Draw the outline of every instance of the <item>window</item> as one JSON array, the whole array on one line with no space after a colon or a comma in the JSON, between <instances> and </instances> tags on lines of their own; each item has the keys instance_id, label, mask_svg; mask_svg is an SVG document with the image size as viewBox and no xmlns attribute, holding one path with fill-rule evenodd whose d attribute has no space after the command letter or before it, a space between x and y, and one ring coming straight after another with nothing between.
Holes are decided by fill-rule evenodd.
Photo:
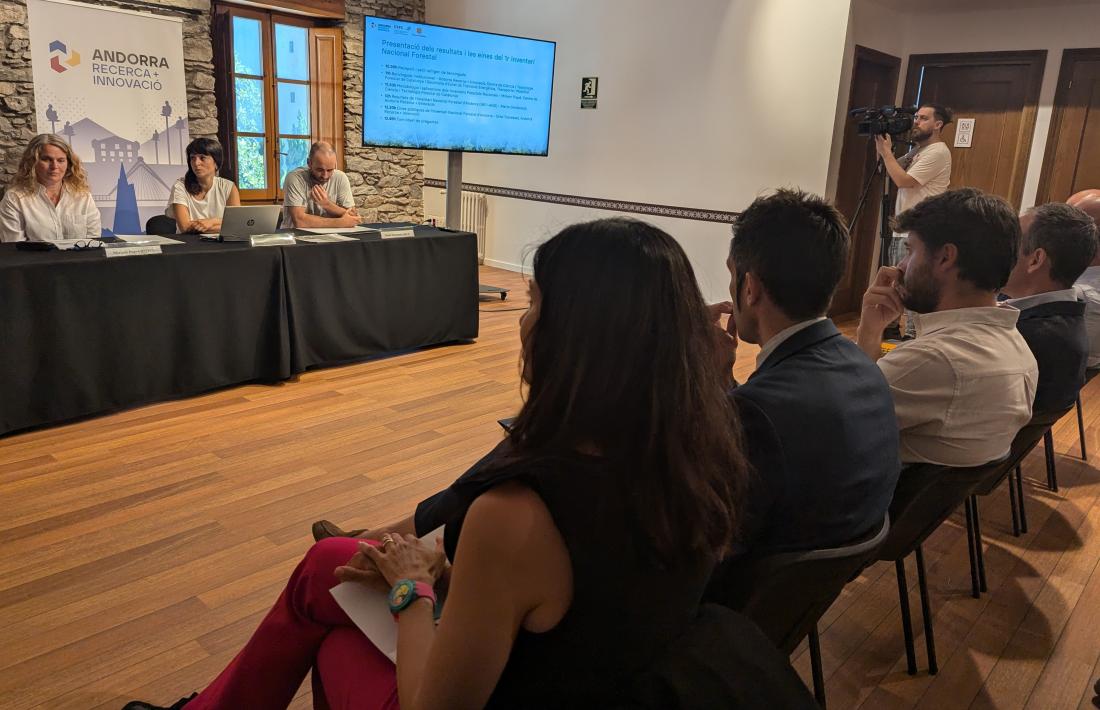
<instances>
[{"instance_id":1,"label":"window","mask_svg":"<svg viewBox=\"0 0 1100 710\"><path fill-rule=\"evenodd\" d=\"M226 172L235 176L243 200L256 202L282 200L282 184L288 172L305 164L312 141L329 140L341 151L343 104L335 98L342 95L342 58L331 50L342 45L339 29L319 27L309 19L226 5L217 7L214 35L216 81L225 76L216 90L219 107L219 136L226 151ZM320 94L326 96L326 105L319 105Z\"/></svg>"}]
</instances>

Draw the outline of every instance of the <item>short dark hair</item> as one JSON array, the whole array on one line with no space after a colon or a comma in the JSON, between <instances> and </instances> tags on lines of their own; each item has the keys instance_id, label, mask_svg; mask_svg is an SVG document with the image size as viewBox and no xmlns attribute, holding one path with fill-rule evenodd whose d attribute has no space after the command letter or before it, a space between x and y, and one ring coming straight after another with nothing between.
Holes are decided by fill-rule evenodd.
<instances>
[{"instance_id":1,"label":"short dark hair","mask_svg":"<svg viewBox=\"0 0 1100 710\"><path fill-rule=\"evenodd\" d=\"M917 108L930 108L933 110L935 119L941 121L944 127L953 120L953 111L949 108L940 104L930 103L923 103Z\"/></svg>"},{"instance_id":2,"label":"short dark hair","mask_svg":"<svg viewBox=\"0 0 1100 710\"><path fill-rule=\"evenodd\" d=\"M1005 285L1017 259L1021 235L1020 223L1015 211L1008 202L999 196L987 194L975 188L961 188L927 198L895 218L895 231L913 233L932 251L937 251L948 243L956 245L959 276L981 290L996 291Z\"/></svg>"},{"instance_id":3,"label":"short dark hair","mask_svg":"<svg viewBox=\"0 0 1100 710\"><path fill-rule=\"evenodd\" d=\"M216 139L201 137L190 142L186 148L187 171L184 178L185 187L190 194L197 195L201 192L201 186L190 165L190 160L193 155L205 155L211 157L220 171L222 165L224 153L220 144Z\"/></svg>"},{"instance_id":4,"label":"short dark hair","mask_svg":"<svg viewBox=\"0 0 1100 710\"><path fill-rule=\"evenodd\" d=\"M1043 249L1050 261L1050 277L1067 288L1071 287L1089 265L1096 254L1098 245L1097 226L1093 219L1082 210L1063 203L1050 203L1036 207L1029 213L1034 217L1028 229L1022 236L1022 253L1027 255L1039 248Z\"/></svg>"},{"instance_id":5,"label":"short dark hair","mask_svg":"<svg viewBox=\"0 0 1100 710\"><path fill-rule=\"evenodd\" d=\"M734 222L730 253L735 263L737 282L749 271L760 281L774 303L790 319L801 320L824 315L848 263L849 235L844 217L824 198L795 189L780 189L771 195L757 198Z\"/></svg>"}]
</instances>

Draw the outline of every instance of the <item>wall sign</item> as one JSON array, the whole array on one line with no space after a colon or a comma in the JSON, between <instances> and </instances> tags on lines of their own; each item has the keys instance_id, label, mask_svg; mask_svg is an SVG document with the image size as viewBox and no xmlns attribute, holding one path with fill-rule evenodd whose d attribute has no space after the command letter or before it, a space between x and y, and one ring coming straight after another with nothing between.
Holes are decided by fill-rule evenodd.
<instances>
[{"instance_id":1,"label":"wall sign","mask_svg":"<svg viewBox=\"0 0 1100 710\"><path fill-rule=\"evenodd\" d=\"M954 142L954 147L964 147L968 148L972 146L973 135L975 123L975 118L963 118L957 120L957 127Z\"/></svg>"},{"instance_id":2,"label":"wall sign","mask_svg":"<svg viewBox=\"0 0 1100 710\"><path fill-rule=\"evenodd\" d=\"M582 77L581 94L581 109L597 109L598 85L598 77Z\"/></svg>"}]
</instances>

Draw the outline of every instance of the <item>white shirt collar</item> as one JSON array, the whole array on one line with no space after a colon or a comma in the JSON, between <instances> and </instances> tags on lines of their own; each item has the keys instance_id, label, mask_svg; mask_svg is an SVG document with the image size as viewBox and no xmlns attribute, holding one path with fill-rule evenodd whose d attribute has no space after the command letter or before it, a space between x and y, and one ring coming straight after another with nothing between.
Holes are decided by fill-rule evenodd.
<instances>
[{"instance_id":1,"label":"white shirt collar","mask_svg":"<svg viewBox=\"0 0 1100 710\"><path fill-rule=\"evenodd\" d=\"M813 325L826 319L826 317L818 317L799 322L781 331L765 342L757 356L756 362L757 368L761 367L765 360L786 340L797 333Z\"/></svg>"},{"instance_id":2,"label":"white shirt collar","mask_svg":"<svg viewBox=\"0 0 1100 710\"><path fill-rule=\"evenodd\" d=\"M1077 300L1077 293L1074 288L1051 291L1017 298L1008 299L1003 303L1013 306L1019 310L1023 310L1048 303Z\"/></svg>"},{"instance_id":3,"label":"white shirt collar","mask_svg":"<svg viewBox=\"0 0 1100 710\"><path fill-rule=\"evenodd\" d=\"M977 325L981 324L1002 326L1008 328L1014 328L1019 317L1019 309L1010 305L1002 304L997 306L958 308L924 314L914 314L917 337L935 332L954 325Z\"/></svg>"}]
</instances>

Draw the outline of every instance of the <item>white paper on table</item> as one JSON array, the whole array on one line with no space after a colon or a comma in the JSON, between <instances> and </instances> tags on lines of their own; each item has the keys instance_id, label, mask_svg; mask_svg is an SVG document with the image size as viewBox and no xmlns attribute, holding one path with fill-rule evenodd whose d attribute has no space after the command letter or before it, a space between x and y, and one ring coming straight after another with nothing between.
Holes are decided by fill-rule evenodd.
<instances>
[{"instance_id":1,"label":"white paper on table","mask_svg":"<svg viewBox=\"0 0 1100 710\"><path fill-rule=\"evenodd\" d=\"M376 231L369 228L358 226L352 227L315 228L297 228L301 231L311 234L346 234L367 232L372 231Z\"/></svg>"},{"instance_id":2,"label":"white paper on table","mask_svg":"<svg viewBox=\"0 0 1100 710\"><path fill-rule=\"evenodd\" d=\"M115 237L124 242L137 245L174 245L183 244L186 242L159 235L120 235L116 234Z\"/></svg>"},{"instance_id":3,"label":"white paper on table","mask_svg":"<svg viewBox=\"0 0 1100 710\"><path fill-rule=\"evenodd\" d=\"M330 592L339 605L356 625L379 650L396 663L397 651L397 624L389 610L388 595L382 592L354 582L344 582L332 588ZM435 538L443 534L443 526L418 539L434 546Z\"/></svg>"},{"instance_id":4,"label":"white paper on table","mask_svg":"<svg viewBox=\"0 0 1100 710\"><path fill-rule=\"evenodd\" d=\"M310 235L298 235L294 238L300 242L323 244L321 243L333 243L345 241L357 241L352 237L344 236L337 234L312 234Z\"/></svg>"}]
</instances>

